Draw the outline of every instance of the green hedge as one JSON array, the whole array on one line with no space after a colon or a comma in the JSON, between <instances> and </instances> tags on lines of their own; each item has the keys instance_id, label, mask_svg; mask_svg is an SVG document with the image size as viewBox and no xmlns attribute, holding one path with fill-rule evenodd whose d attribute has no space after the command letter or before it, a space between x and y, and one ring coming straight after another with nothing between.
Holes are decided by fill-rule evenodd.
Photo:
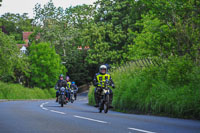
<instances>
[{"instance_id":1,"label":"green hedge","mask_svg":"<svg viewBox=\"0 0 200 133\"><path fill-rule=\"evenodd\" d=\"M48 90L47 89L31 88L26 88L21 85L17 84L6 83L0 82L0 99L44 99L55 98L55 94L56 90L52 88Z\"/></svg>"},{"instance_id":2,"label":"green hedge","mask_svg":"<svg viewBox=\"0 0 200 133\"><path fill-rule=\"evenodd\" d=\"M151 66L143 68L139 68L132 64L121 69L115 70L111 73L113 79L116 85L116 89L114 90L114 94L113 105L117 111L137 113L163 115L175 117L200 119L200 67L196 65L190 60L184 57L170 57L168 61L164 60L162 65L158 66ZM89 99L90 104L93 104L93 99L91 93L94 93L90 88Z\"/></svg>"}]
</instances>

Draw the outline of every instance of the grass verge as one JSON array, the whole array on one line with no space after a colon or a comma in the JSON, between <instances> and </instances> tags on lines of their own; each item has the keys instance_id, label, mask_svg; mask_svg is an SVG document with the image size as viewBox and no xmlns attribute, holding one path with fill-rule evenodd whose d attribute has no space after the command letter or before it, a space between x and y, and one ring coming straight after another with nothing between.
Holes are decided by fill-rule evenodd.
<instances>
[{"instance_id":1,"label":"grass verge","mask_svg":"<svg viewBox=\"0 0 200 133\"><path fill-rule=\"evenodd\" d=\"M26 88L19 84L6 83L0 82L0 99L9 99L16 100L14 99L18 100L23 99L21 100L30 99L28 100L33 99L46 99L55 98L55 89L52 88L48 90L47 89L33 88Z\"/></svg>"}]
</instances>

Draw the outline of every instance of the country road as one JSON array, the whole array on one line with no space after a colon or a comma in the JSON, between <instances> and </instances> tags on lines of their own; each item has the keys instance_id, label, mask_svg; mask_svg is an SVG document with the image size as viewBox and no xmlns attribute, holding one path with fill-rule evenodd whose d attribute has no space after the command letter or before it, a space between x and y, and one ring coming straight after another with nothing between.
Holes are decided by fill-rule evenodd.
<instances>
[{"instance_id":1,"label":"country road","mask_svg":"<svg viewBox=\"0 0 200 133\"><path fill-rule=\"evenodd\" d=\"M143 115L127 114L111 111L108 112L108 114L100 113L99 114L97 108L87 105L88 101L86 95L80 95L75 103L66 105L63 108L57 103L53 100L24 101L6 101L0 102L0 133L61 133L59 132L68 133L200 133L200 121L190 120L176 119L172 118L151 116Z\"/></svg>"}]
</instances>

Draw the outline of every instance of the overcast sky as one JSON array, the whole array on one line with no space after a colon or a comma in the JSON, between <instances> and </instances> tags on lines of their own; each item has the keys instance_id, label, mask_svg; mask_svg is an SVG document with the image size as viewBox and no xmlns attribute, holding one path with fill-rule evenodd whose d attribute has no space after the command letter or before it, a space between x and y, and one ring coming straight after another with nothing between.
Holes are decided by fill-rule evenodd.
<instances>
[{"instance_id":1,"label":"overcast sky","mask_svg":"<svg viewBox=\"0 0 200 133\"><path fill-rule=\"evenodd\" d=\"M33 8L34 8L36 3L41 3L39 4L43 5L49 2L51 0L3 0L2 2L2 6L0 8L0 16L7 12L13 13L17 14L16 13L24 14L22 13L28 13L31 18L33 17ZM74 6L84 4L94 4L92 3L98 0L52 0L54 4L56 7L60 6L64 8L64 9L70 6Z\"/></svg>"}]
</instances>

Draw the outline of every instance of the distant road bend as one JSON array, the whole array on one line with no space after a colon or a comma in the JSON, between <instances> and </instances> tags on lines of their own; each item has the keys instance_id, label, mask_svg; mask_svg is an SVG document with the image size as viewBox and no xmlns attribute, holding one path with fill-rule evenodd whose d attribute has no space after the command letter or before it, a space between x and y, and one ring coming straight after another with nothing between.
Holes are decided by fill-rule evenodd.
<instances>
[{"instance_id":1,"label":"distant road bend","mask_svg":"<svg viewBox=\"0 0 200 133\"><path fill-rule=\"evenodd\" d=\"M61 133L112 133L200 133L200 121L190 120L176 119L172 118L141 115L127 114L111 111L108 112L108 114L100 113L99 114L97 108L87 105L88 101L86 95L82 94L83 95L79 95L78 100L72 104L70 103L62 108L60 105L53 100L33 101L4 101L0 102L0 133Z\"/></svg>"}]
</instances>

